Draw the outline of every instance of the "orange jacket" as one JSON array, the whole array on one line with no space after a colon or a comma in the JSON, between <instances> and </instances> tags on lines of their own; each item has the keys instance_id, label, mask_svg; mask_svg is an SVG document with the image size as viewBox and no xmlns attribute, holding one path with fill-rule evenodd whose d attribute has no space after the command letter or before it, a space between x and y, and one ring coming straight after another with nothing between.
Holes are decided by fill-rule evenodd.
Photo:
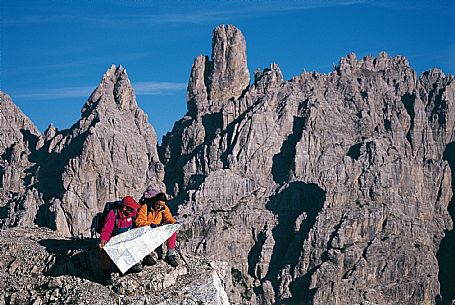
<instances>
[{"instance_id":1,"label":"orange jacket","mask_svg":"<svg viewBox=\"0 0 455 305\"><path fill-rule=\"evenodd\" d=\"M151 224L160 225L163 219L165 224L174 224L177 220L173 218L171 213L168 207L166 205L164 210L160 211L156 211L152 209L150 211L147 216L147 204L143 204L139 210L138 215L135 221L136 226L139 227L147 226Z\"/></svg>"}]
</instances>

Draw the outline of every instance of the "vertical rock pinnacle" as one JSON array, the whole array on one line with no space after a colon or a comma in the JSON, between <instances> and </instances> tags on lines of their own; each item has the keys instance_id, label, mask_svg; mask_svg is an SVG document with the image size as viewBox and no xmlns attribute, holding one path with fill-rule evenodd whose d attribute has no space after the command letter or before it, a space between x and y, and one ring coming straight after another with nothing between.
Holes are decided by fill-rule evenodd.
<instances>
[{"instance_id":1,"label":"vertical rock pinnacle","mask_svg":"<svg viewBox=\"0 0 455 305\"><path fill-rule=\"evenodd\" d=\"M201 55L196 58L193 64L188 89L188 109L191 115L195 110L199 112L209 110L212 112L219 111L224 102L232 98L237 99L248 86L250 81L250 74L247 66L246 53L246 43L243 34L235 27L231 25L220 25L213 31L212 44L212 59L210 62L208 58Z\"/></svg>"}]
</instances>

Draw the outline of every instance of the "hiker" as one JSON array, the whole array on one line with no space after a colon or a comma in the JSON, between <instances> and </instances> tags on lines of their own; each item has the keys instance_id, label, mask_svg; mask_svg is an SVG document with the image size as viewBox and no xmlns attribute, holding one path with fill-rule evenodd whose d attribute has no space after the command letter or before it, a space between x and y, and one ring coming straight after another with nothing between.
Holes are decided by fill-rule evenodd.
<instances>
[{"instance_id":1,"label":"hiker","mask_svg":"<svg viewBox=\"0 0 455 305\"><path fill-rule=\"evenodd\" d=\"M165 193L158 193L150 188L148 188L143 194L143 196L140 201L144 203L139 210L138 215L135 222L137 227L150 226L153 228L165 224L173 224L177 222L175 218L172 215L166 204L167 202L167 198ZM175 255L176 233L174 233L167 241L167 253L164 259L167 263L173 267L179 266L178 265ZM143 263L145 265L152 265L156 264L155 259L149 254L144 258ZM158 255L158 259L162 259L163 253L162 246L159 246L156 251Z\"/></svg>"},{"instance_id":2,"label":"hiker","mask_svg":"<svg viewBox=\"0 0 455 305\"><path fill-rule=\"evenodd\" d=\"M133 228L134 218L137 214L137 209L140 209L140 204L135 201L133 197L129 196L125 196L122 200L118 208L110 210L107 214L100 236L99 249L100 247L100 265L104 275L103 284L112 286L113 282L111 275L112 262L107 253L103 249L106 244L110 239L112 237L127 231ZM127 272L130 273L137 273L142 271L142 265L139 263L130 268Z\"/></svg>"}]
</instances>

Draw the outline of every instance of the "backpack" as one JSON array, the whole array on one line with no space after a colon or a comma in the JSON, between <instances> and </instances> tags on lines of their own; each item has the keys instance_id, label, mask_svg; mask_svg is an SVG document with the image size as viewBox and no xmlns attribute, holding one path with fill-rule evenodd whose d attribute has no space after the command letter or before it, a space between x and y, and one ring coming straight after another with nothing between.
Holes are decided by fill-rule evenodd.
<instances>
[{"instance_id":1,"label":"backpack","mask_svg":"<svg viewBox=\"0 0 455 305\"><path fill-rule=\"evenodd\" d=\"M120 200L116 200L118 201L107 202L104 207L103 212L97 213L93 221L93 227L95 232L99 234L101 234L103 228L105 223L106 217L110 210L114 210L115 216L116 216L114 226L113 234L114 236L117 229L118 222L117 213L118 209L122 203Z\"/></svg>"}]
</instances>

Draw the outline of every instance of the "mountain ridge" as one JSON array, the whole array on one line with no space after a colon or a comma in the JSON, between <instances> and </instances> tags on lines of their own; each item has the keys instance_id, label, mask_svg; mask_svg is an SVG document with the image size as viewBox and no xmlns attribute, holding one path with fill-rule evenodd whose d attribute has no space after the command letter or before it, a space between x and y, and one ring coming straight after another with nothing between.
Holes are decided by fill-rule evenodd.
<instances>
[{"instance_id":1,"label":"mountain ridge","mask_svg":"<svg viewBox=\"0 0 455 305\"><path fill-rule=\"evenodd\" d=\"M453 103L453 76L434 69L424 73L418 78L403 56L390 57L381 52L376 60L371 56L358 61L353 53L342 59L331 73L306 72L285 82L278 65L272 64L269 68L255 74L255 82L247 87L239 98L216 101L221 107L220 113L192 115L191 110L165 138L159 151L166 168L165 182L169 192L176 196L175 203L193 231L186 245L193 251L217 260L224 269L226 288L230 293L230 302L254 304L326 304L336 300L343 304L368 302L376 304L431 304L438 294L438 264L435 256L438 242L453 225L447 210L451 196L449 165L442 160L443 153L454 138ZM416 238L405 223L422 222L435 233L421 232L424 244L432 245L423 256L413 250ZM412 273L394 299L386 288L402 273ZM390 267L394 261L400 261L402 254L415 261L398 272ZM388 264L374 252L368 251L372 247L390 252ZM395 231L399 229L400 243L406 245L402 251L390 241ZM434 273L418 283L421 274L430 265ZM414 300L404 297L407 285L413 289ZM191 81L187 92L202 92ZM191 75L200 69L196 58ZM203 93L197 101L204 105L207 99ZM366 294L361 291L374 286L377 290ZM238 48L239 57L243 57L244 48ZM429 184L438 192L426 190ZM359 230L355 235L352 228Z\"/></svg>"}]
</instances>

